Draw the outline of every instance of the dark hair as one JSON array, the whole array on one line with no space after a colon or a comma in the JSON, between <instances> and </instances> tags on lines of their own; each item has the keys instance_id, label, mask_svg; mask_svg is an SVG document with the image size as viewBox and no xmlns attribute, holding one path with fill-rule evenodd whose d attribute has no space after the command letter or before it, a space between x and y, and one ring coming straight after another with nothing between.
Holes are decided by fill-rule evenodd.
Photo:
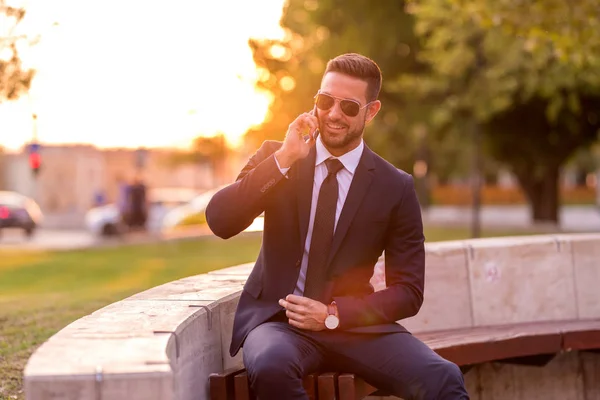
<instances>
[{"instance_id":1,"label":"dark hair","mask_svg":"<svg viewBox=\"0 0 600 400\"><path fill-rule=\"evenodd\" d=\"M324 75L330 72L336 72L351 76L365 81L368 83L366 97L368 102L376 100L381 89L382 79L381 71L378 65L371 59L362 55L355 53L345 53L328 61Z\"/></svg>"}]
</instances>

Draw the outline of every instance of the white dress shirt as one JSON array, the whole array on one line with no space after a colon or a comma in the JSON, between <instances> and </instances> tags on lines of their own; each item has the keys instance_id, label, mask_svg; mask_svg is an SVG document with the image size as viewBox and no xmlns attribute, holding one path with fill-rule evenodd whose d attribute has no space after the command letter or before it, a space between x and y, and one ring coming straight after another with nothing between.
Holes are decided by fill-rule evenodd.
<instances>
[{"instance_id":1,"label":"white dress shirt","mask_svg":"<svg viewBox=\"0 0 600 400\"><path fill-rule=\"evenodd\" d=\"M353 177L363 152L364 144L362 140L358 147L339 157L333 157L323 144L319 135L316 142L316 154L314 180L313 187L308 230L303 253L300 272L294 293L296 295L302 295L304 291L306 277L308 265L309 253L316 211L316 207L321 186L328 173L327 167L324 161L330 158L336 158L345 166L337 174L338 185L339 189L334 226L334 232L346 199ZM285 176L290 168L281 168L275 157L277 165Z\"/></svg>"}]
</instances>

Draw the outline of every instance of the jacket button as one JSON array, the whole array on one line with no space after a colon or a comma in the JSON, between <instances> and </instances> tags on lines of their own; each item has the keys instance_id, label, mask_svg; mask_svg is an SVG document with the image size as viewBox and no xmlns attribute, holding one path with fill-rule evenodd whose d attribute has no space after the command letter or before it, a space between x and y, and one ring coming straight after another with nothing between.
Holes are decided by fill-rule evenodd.
<instances>
[{"instance_id":1,"label":"jacket button","mask_svg":"<svg viewBox=\"0 0 600 400\"><path fill-rule=\"evenodd\" d=\"M301 260L297 260L296 265L296 267L299 267L301 264Z\"/></svg>"}]
</instances>

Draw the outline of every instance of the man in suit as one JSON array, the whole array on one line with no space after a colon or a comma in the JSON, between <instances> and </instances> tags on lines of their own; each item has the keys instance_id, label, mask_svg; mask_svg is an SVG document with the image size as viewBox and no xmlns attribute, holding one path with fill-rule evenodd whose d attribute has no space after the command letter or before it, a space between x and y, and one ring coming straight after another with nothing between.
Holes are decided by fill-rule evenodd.
<instances>
[{"instance_id":1,"label":"man in suit","mask_svg":"<svg viewBox=\"0 0 600 400\"><path fill-rule=\"evenodd\" d=\"M468 399L461 371L456 365L443 359L395 321L416 315L423 301L425 252L421 214L411 175L397 169L370 150L363 142L364 127L380 111L381 103L377 98L381 87L381 72L376 63L364 56L352 53L339 56L329 61L312 112L301 114L290 124L283 142L266 141L251 158L235 182L218 192L206 209L207 222L214 233L223 238L232 237L247 228L257 216L264 212L263 242L258 258L242 292L235 318L230 353L234 356L243 344L243 358L253 390L260 400L291 399L309 399L302 385L303 376L318 370L329 369L355 373L374 386L405 399ZM385 255L386 289L375 292L369 282L375 264L383 251Z\"/></svg>"}]
</instances>

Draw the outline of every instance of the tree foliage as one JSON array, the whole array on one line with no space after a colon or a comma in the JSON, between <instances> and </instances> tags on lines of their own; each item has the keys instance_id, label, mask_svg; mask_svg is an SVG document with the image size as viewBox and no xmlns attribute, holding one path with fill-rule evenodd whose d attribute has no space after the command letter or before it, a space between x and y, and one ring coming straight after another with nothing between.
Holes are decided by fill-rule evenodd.
<instances>
[{"instance_id":1,"label":"tree foliage","mask_svg":"<svg viewBox=\"0 0 600 400\"><path fill-rule=\"evenodd\" d=\"M26 10L9 6L5 0L0 0L0 103L6 100L12 100L16 99L22 94L28 90L35 72L30 69L24 69L18 54L18 49L19 43L23 41L24 37L15 34L16 27L23 18Z\"/></svg>"},{"instance_id":2,"label":"tree foliage","mask_svg":"<svg viewBox=\"0 0 600 400\"><path fill-rule=\"evenodd\" d=\"M441 105L432 115L432 120L438 128L456 126L456 121L466 117L480 121L484 128L489 150L499 160L509 165L518 178L532 205L534 220L557 221L559 169L577 149L588 146L596 139L600 125L600 34L597 29L600 19L597 1L559 2L555 1L524 2L513 0L496 2L485 0L464 1L454 0L422 0L409 2L409 10L416 18L416 32L423 40L423 48L419 58L429 66L428 74L399 80L397 90L414 90L427 97L438 96ZM588 7L595 2L596 12L587 15Z\"/></svg>"},{"instance_id":3,"label":"tree foliage","mask_svg":"<svg viewBox=\"0 0 600 400\"><path fill-rule=\"evenodd\" d=\"M550 122L555 122L562 111L577 113L581 110L581 95L597 95L600 91L600 31L592 28L600 23L600 15L597 11L583 20L575 18L588 8L581 6L571 19L565 18L561 27L555 27L556 33L545 29L553 27L557 12L566 13L572 3L555 1L531 2L532 6L526 14L522 2L517 0L498 2L484 0L470 1L446 0L410 1L409 10L417 17L416 32L423 40L424 48L420 55L421 60L431 67L431 73L418 82L426 92L445 92L444 110L437 116L443 122L456 111L466 109L472 112L481 120L486 120L520 103L525 103L537 98L547 101L546 113ZM547 7L549 3L555 3L556 7ZM600 1L595 8L600 9Z\"/></svg>"},{"instance_id":4,"label":"tree foliage","mask_svg":"<svg viewBox=\"0 0 600 400\"><path fill-rule=\"evenodd\" d=\"M418 111L410 111L415 105L406 94L389 91L387 82L393 82L406 73L419 71L422 66L416 59L418 42L413 32L413 18L404 11L404 2L395 0L382 0L375 3L367 0L348 2L337 0L322 1L308 0L289 0L280 23L287 32L285 40L250 40L256 64L262 71L259 87L271 93L274 99L265 123L247 134L256 144L267 138L282 140L289 124L301 113L312 109L314 96L318 89L327 61L340 54L348 52L359 52L374 59L380 65L384 78L383 87L380 95L383 105L380 115L367 127L366 142L397 165L406 169L411 169L420 139L413 126Z\"/></svg>"},{"instance_id":5,"label":"tree foliage","mask_svg":"<svg viewBox=\"0 0 600 400\"><path fill-rule=\"evenodd\" d=\"M404 76L427 75L429 66L419 59L420 40L414 33L414 17L405 11L405 2L393 0L344 2L339 0L315 1L290 0L287 4L281 23L286 32L284 40L250 40L255 61L261 72L261 79L257 85L274 96L266 121L261 126L248 132L247 136L256 146L265 139L283 139L288 126L298 114L312 109L313 97L319 87L322 74L329 59L346 52L358 52L373 58L383 70L383 86L380 96L383 106L379 115L367 128L365 139L367 144L398 167L411 172L416 159L427 160L429 174L433 173L443 181L456 177L465 177L469 170L469 159L464 155L470 151L470 145L459 136L448 135L445 131L431 130L430 117L432 110L437 110L440 100L437 96L416 97L412 87L407 90L398 90L398 83Z\"/></svg>"},{"instance_id":6,"label":"tree foliage","mask_svg":"<svg viewBox=\"0 0 600 400\"><path fill-rule=\"evenodd\" d=\"M223 163L227 158L229 151L224 134L222 133L217 135L208 137L206 136L199 136L195 138L189 151L183 151L175 153L170 158L168 163L172 166L176 166L186 164L209 164L214 168L219 164Z\"/></svg>"},{"instance_id":7,"label":"tree foliage","mask_svg":"<svg viewBox=\"0 0 600 400\"><path fill-rule=\"evenodd\" d=\"M599 0L563 2L556 0L525 2L521 0L423 0L393 1L289 0L281 22L288 35L281 41L251 41L255 61L261 69L259 87L272 93L274 98L267 121L247 135L257 142L269 138L282 139L289 123L299 114L310 109L327 60L343 52L360 52L376 60L382 68L384 84L380 98L384 104L381 113L367 129L365 139L369 145L396 165L411 172L414 161L420 158L428 159L430 171L445 179L457 174L466 175L469 168L468 154L472 149L469 128L472 120L478 121L485 134L484 148L495 160L510 167L519 179L533 206L535 219L557 220L558 193L557 182L559 169L577 149L587 146L596 138L600 119L600 59Z\"/></svg>"}]
</instances>

